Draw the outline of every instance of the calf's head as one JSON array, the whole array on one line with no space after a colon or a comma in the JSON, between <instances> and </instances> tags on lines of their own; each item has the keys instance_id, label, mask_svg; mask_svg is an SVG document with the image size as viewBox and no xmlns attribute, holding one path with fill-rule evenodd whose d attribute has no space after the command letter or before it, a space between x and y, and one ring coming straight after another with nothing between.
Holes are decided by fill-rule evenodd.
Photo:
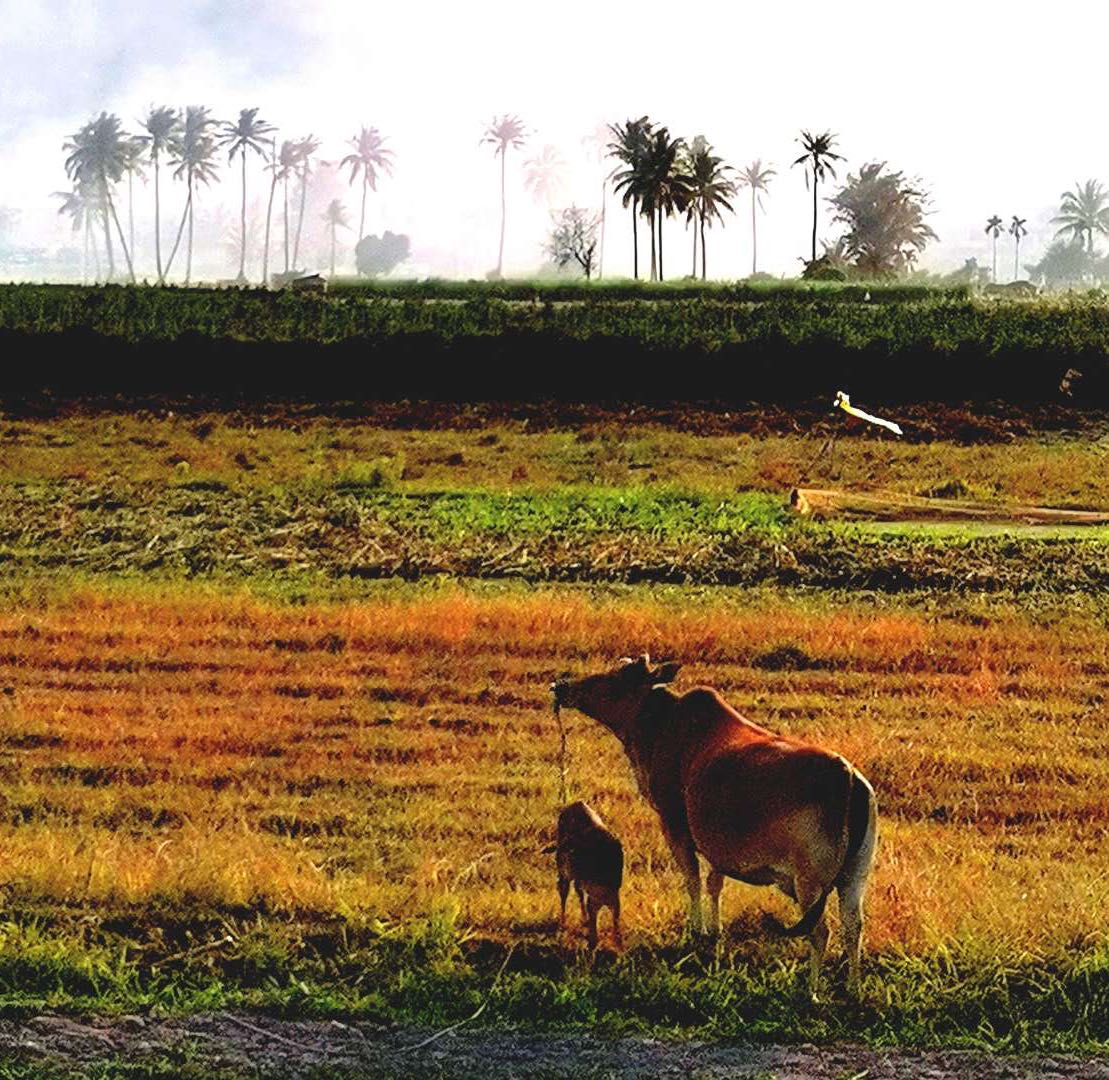
<instances>
[{"instance_id":1,"label":"calf's head","mask_svg":"<svg viewBox=\"0 0 1109 1080\"><path fill-rule=\"evenodd\" d=\"M607 727L622 739L639 713L646 696L655 685L672 682L680 668L680 664L671 662L652 668L648 654L635 659L625 658L612 670L575 680L564 679L552 684L551 688L556 704L577 709Z\"/></svg>"}]
</instances>

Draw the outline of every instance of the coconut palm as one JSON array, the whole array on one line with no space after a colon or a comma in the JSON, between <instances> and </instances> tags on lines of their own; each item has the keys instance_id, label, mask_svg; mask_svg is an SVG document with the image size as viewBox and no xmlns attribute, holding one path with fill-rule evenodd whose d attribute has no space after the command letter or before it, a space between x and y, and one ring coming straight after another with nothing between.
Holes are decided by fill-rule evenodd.
<instances>
[{"instance_id":1,"label":"coconut palm","mask_svg":"<svg viewBox=\"0 0 1109 1080\"><path fill-rule=\"evenodd\" d=\"M757 274L757 251L756 208L762 210L762 194L768 194L769 181L776 173L772 167L764 167L760 158L756 159L738 172L737 187L749 187L751 191L752 266L752 275Z\"/></svg>"},{"instance_id":2,"label":"coconut palm","mask_svg":"<svg viewBox=\"0 0 1109 1080\"><path fill-rule=\"evenodd\" d=\"M155 246L157 277L159 284L164 279L161 255L160 194L160 157L174 146L180 132L181 120L177 110L163 106L158 108L151 107L142 123L146 134L140 137L148 147L154 172L155 216Z\"/></svg>"},{"instance_id":3,"label":"coconut palm","mask_svg":"<svg viewBox=\"0 0 1109 1080\"><path fill-rule=\"evenodd\" d=\"M73 232L83 231L82 283L87 283L89 255L91 247L95 268L95 275L99 279L99 256L92 227L92 222L100 212L95 192L90 186L78 180L71 191L54 192L53 196L62 200L58 213L68 215L71 221Z\"/></svg>"},{"instance_id":4,"label":"coconut palm","mask_svg":"<svg viewBox=\"0 0 1109 1080\"><path fill-rule=\"evenodd\" d=\"M1054 235L1059 236L1069 235L1080 241L1084 241L1088 254L1094 254L1094 234L1109 235L1109 195L1098 181L1091 179L1081 186L1076 183L1074 190L1065 192L1061 197L1060 212L1051 220L1061 226Z\"/></svg>"},{"instance_id":5,"label":"coconut palm","mask_svg":"<svg viewBox=\"0 0 1109 1080\"><path fill-rule=\"evenodd\" d=\"M289 180L297 171L299 156L299 140L284 140L273 166L274 183L279 179L283 188L283 232L284 272L288 272L290 268L289 198Z\"/></svg>"},{"instance_id":6,"label":"coconut palm","mask_svg":"<svg viewBox=\"0 0 1109 1080\"><path fill-rule=\"evenodd\" d=\"M497 265L495 275L500 279L503 271L503 255L506 219L506 160L508 149L521 149L526 141L526 130L522 121L514 115L506 114L495 118L486 129L480 144L491 144L494 148L494 157L500 156L501 162L501 223Z\"/></svg>"},{"instance_id":7,"label":"coconut palm","mask_svg":"<svg viewBox=\"0 0 1109 1080\"><path fill-rule=\"evenodd\" d=\"M238 154L241 158L241 192L240 235L241 239L240 264L237 280L241 285L246 283L245 267L247 234L246 219L246 171L248 151L264 157L265 151L265 137L274 130L272 125L258 117L259 109L255 108L241 109L237 122L223 122L218 140L219 147L228 150L228 164L232 163Z\"/></svg>"},{"instance_id":8,"label":"coconut palm","mask_svg":"<svg viewBox=\"0 0 1109 1080\"><path fill-rule=\"evenodd\" d=\"M804 167L807 189L810 183L810 172L813 197L812 262L816 262L816 253L818 214L818 191L819 183L825 180L828 174L834 179L838 177L831 162L844 160L842 156L832 150L838 136L829 131L816 134L803 130L797 141L802 145L804 152L793 162L794 166L800 165Z\"/></svg>"},{"instance_id":9,"label":"coconut palm","mask_svg":"<svg viewBox=\"0 0 1109 1080\"><path fill-rule=\"evenodd\" d=\"M525 164L525 186L537 201L549 208L557 202L565 189L566 162L554 145L546 144L538 157L532 159Z\"/></svg>"},{"instance_id":10,"label":"coconut palm","mask_svg":"<svg viewBox=\"0 0 1109 1080\"><path fill-rule=\"evenodd\" d=\"M1026 227L1026 219L1013 215L1008 231L1014 238L1014 280L1019 279L1019 250L1021 239L1027 235L1028 231Z\"/></svg>"},{"instance_id":11,"label":"coconut palm","mask_svg":"<svg viewBox=\"0 0 1109 1080\"><path fill-rule=\"evenodd\" d=\"M722 211L735 212L728 199L735 196L736 186L725 174L735 171L720 158L712 154L712 147L703 136L696 136L684 164L683 173L687 179L689 201L686 207L687 223L694 225L693 264L693 276L696 276L697 239L699 229L701 253L701 278L706 281L705 227L714 219L722 221Z\"/></svg>"},{"instance_id":12,"label":"coconut palm","mask_svg":"<svg viewBox=\"0 0 1109 1080\"><path fill-rule=\"evenodd\" d=\"M69 152L65 162L66 173L73 182L93 187L99 198L109 265L109 278L114 277L114 258L110 223L114 222L131 280L135 280L131 259L112 197L112 187L121 180L127 164L129 137L123 132L119 117L102 112L98 118L86 124L65 143L63 149Z\"/></svg>"},{"instance_id":13,"label":"coconut palm","mask_svg":"<svg viewBox=\"0 0 1109 1080\"><path fill-rule=\"evenodd\" d=\"M597 125L591 133L582 139L582 144L591 163L603 168L608 153L608 145L610 137L610 130L608 125L602 123ZM601 177L601 208L599 218L599 234L597 252L597 271L596 276L599 281L603 276L603 262L607 193L608 183L611 177L606 171Z\"/></svg>"},{"instance_id":14,"label":"coconut palm","mask_svg":"<svg viewBox=\"0 0 1109 1080\"><path fill-rule=\"evenodd\" d=\"M277 185L280 179L280 167L278 162L276 138L270 138L268 161L265 167L270 172L271 180L267 205L263 249L262 284L267 284L273 202Z\"/></svg>"},{"instance_id":15,"label":"coconut palm","mask_svg":"<svg viewBox=\"0 0 1109 1080\"><path fill-rule=\"evenodd\" d=\"M666 126L654 130L649 140L644 160L645 186L641 202L643 213L648 216L652 224L652 277L664 280L663 257L663 221L676 212L684 212L691 198L689 177L682 168L687 152L686 144L682 138L671 138ZM657 276L655 270L654 226L657 222L658 245L657 254Z\"/></svg>"},{"instance_id":16,"label":"coconut palm","mask_svg":"<svg viewBox=\"0 0 1109 1080\"><path fill-rule=\"evenodd\" d=\"M216 156L218 149L212 130L217 123L206 106L187 106L185 113L182 128L171 149L171 164L174 168L174 178L185 180L187 193L186 202L173 247L166 264L165 274L168 275L181 241L187 223L188 230L185 283L191 282L194 227L194 203L198 184L209 185L217 176Z\"/></svg>"},{"instance_id":17,"label":"coconut palm","mask_svg":"<svg viewBox=\"0 0 1109 1080\"><path fill-rule=\"evenodd\" d=\"M319 149L319 141L311 134L297 141L296 146L296 173L300 186L300 195L297 222L293 252L293 267L297 267L299 256L299 248L305 211L308 180L311 170L311 157Z\"/></svg>"},{"instance_id":18,"label":"coconut palm","mask_svg":"<svg viewBox=\"0 0 1109 1080\"><path fill-rule=\"evenodd\" d=\"M346 216L346 209L338 198L333 198L322 216L328 227L330 234L330 276L335 277L336 241L336 230L340 228L349 229L350 225Z\"/></svg>"},{"instance_id":19,"label":"coconut palm","mask_svg":"<svg viewBox=\"0 0 1109 1080\"><path fill-rule=\"evenodd\" d=\"M992 273L991 280L996 282L997 278L997 242L1002 230L1003 221L1001 217L995 214L990 217L986 224L985 232L992 237Z\"/></svg>"},{"instance_id":20,"label":"coconut palm","mask_svg":"<svg viewBox=\"0 0 1109 1080\"><path fill-rule=\"evenodd\" d=\"M349 182L352 186L360 172L362 177L361 205L358 238L363 238L367 193L368 189L376 191L378 170L391 175L393 152L384 146L385 139L375 127L368 128L362 126L359 135L348 141L355 150L340 161L340 167L350 167L351 172Z\"/></svg>"},{"instance_id":21,"label":"coconut palm","mask_svg":"<svg viewBox=\"0 0 1109 1080\"><path fill-rule=\"evenodd\" d=\"M610 125L609 130L611 138L607 148L609 157L616 158L618 165L611 175L616 193L622 193L622 206L631 208L633 232L633 275L638 280L638 219L640 215L640 204L645 182L644 162L647 146L653 127L652 121L645 115L637 119L630 119L622 126L618 124Z\"/></svg>"},{"instance_id":22,"label":"coconut palm","mask_svg":"<svg viewBox=\"0 0 1109 1080\"><path fill-rule=\"evenodd\" d=\"M124 145L124 170L128 183L128 228L129 244L132 260L136 259L136 250L134 228L134 193L133 184L135 176L145 179L145 173L143 168L145 153L145 140L140 136L129 136Z\"/></svg>"}]
</instances>

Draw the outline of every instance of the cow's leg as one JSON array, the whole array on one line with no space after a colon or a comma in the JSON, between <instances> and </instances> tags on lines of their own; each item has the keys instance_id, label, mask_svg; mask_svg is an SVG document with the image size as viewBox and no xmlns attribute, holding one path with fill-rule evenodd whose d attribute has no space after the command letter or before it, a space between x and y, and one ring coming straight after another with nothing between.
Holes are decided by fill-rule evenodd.
<instances>
[{"instance_id":1,"label":"cow's leg","mask_svg":"<svg viewBox=\"0 0 1109 1080\"><path fill-rule=\"evenodd\" d=\"M586 908L588 915L588 946L591 951L597 949L598 939L598 931L597 927L599 908L599 903L590 895L587 900L587 904Z\"/></svg>"},{"instance_id":2,"label":"cow's leg","mask_svg":"<svg viewBox=\"0 0 1109 1080\"><path fill-rule=\"evenodd\" d=\"M706 889L710 901L709 932L717 936L721 931L720 897L724 882L724 875L714 867L709 872L706 879Z\"/></svg>"},{"instance_id":3,"label":"cow's leg","mask_svg":"<svg viewBox=\"0 0 1109 1080\"><path fill-rule=\"evenodd\" d=\"M621 926L621 906L618 892L614 897L611 906L613 918L613 932L615 948L619 951L623 951L623 942Z\"/></svg>"},{"instance_id":4,"label":"cow's leg","mask_svg":"<svg viewBox=\"0 0 1109 1080\"><path fill-rule=\"evenodd\" d=\"M566 919L566 909L568 896L570 888L570 880L560 875L558 878L558 889L560 900L560 916L559 923L560 929L565 929Z\"/></svg>"},{"instance_id":5,"label":"cow's leg","mask_svg":"<svg viewBox=\"0 0 1109 1080\"><path fill-rule=\"evenodd\" d=\"M818 1001L818 990L821 969L829 937L826 915L822 914L820 919L809 936L810 949L809 992L813 1002ZM798 902L803 912L807 912L819 898L823 890L818 880L814 879L795 881L795 888Z\"/></svg>"},{"instance_id":6,"label":"cow's leg","mask_svg":"<svg viewBox=\"0 0 1109 1080\"><path fill-rule=\"evenodd\" d=\"M672 854L685 881L688 897L689 908L688 925L691 933L698 934L703 933L703 924L701 904L701 886L700 869L693 841L687 830L672 828L664 823L664 832Z\"/></svg>"},{"instance_id":7,"label":"cow's leg","mask_svg":"<svg viewBox=\"0 0 1109 1080\"><path fill-rule=\"evenodd\" d=\"M856 997L859 990L861 970L861 947L864 924L863 907L869 876L872 869L877 837L877 815L873 793L870 793L868 818L865 835L859 849L844 868L839 887L839 903L848 960L848 993Z\"/></svg>"},{"instance_id":8,"label":"cow's leg","mask_svg":"<svg viewBox=\"0 0 1109 1080\"><path fill-rule=\"evenodd\" d=\"M581 910L582 921L584 925L588 920L586 900L582 885L579 881L575 881L574 885Z\"/></svg>"}]
</instances>

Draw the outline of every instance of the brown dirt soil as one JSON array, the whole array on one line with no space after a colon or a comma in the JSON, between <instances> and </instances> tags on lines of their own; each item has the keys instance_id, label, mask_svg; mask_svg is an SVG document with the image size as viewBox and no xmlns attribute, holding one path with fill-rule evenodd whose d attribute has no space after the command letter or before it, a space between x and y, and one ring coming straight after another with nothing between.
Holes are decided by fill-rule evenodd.
<instances>
[{"instance_id":1,"label":"brown dirt soil","mask_svg":"<svg viewBox=\"0 0 1109 1080\"><path fill-rule=\"evenodd\" d=\"M180 1019L151 1019L137 1016L87 1020L45 1015L22 1021L0 1021L0 1056L84 1068L109 1060L143 1061L186 1052L188 1062L216 1069L249 1070L250 1075L297 1077L322 1068L353 1075L483 1077L503 1076L676 1077L772 1077L776 1080L811 1080L866 1076L868 1080L891 1078L1014 1080L1027 1077L1057 1080L1109 1078L1109 1059L1066 1056L1011 1057L952 1050L877 1050L851 1045L830 1047L755 1045L729 1041L670 1041L639 1037L607 1039L586 1035L464 1031L444 1034L410 1029L390 1029L331 1021L291 1021L222 1012Z\"/></svg>"},{"instance_id":2,"label":"brown dirt soil","mask_svg":"<svg viewBox=\"0 0 1109 1080\"><path fill-rule=\"evenodd\" d=\"M41 396L0 398L0 407L9 417L39 417L125 411L165 413L225 412L249 424L263 417L268 425L296 424L310 417L325 417L399 429L474 430L493 424L515 424L525 431L563 430L615 425L651 426L700 435L749 434L758 437L781 434L873 436L876 429L860 421L846 420L823 398L782 405L754 403L670 402L614 404L549 401L523 402L504 401L466 402L420 400L299 403L161 397L126 398L118 396L76 400ZM951 404L927 402L896 404L860 399L858 404L878 414L895 417L904 429L906 442L923 443L942 440L963 444L998 443L1040 433L1104 434L1109 427L1109 413L1049 401L1035 407L1001 401L980 404Z\"/></svg>"}]
</instances>

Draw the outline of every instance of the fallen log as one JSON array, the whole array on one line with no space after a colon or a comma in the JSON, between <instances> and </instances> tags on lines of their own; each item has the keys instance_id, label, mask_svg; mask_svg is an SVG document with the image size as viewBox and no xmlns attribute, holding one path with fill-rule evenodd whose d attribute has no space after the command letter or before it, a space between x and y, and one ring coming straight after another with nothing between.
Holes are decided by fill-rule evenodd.
<instances>
[{"instance_id":1,"label":"fallen log","mask_svg":"<svg viewBox=\"0 0 1109 1080\"><path fill-rule=\"evenodd\" d=\"M957 522L962 521L1057 525L1109 525L1109 511L1084 509L1052 508L924 497L886 491L860 492L829 489L794 488L790 496L790 505L797 513L817 519L840 518L849 520Z\"/></svg>"}]
</instances>

